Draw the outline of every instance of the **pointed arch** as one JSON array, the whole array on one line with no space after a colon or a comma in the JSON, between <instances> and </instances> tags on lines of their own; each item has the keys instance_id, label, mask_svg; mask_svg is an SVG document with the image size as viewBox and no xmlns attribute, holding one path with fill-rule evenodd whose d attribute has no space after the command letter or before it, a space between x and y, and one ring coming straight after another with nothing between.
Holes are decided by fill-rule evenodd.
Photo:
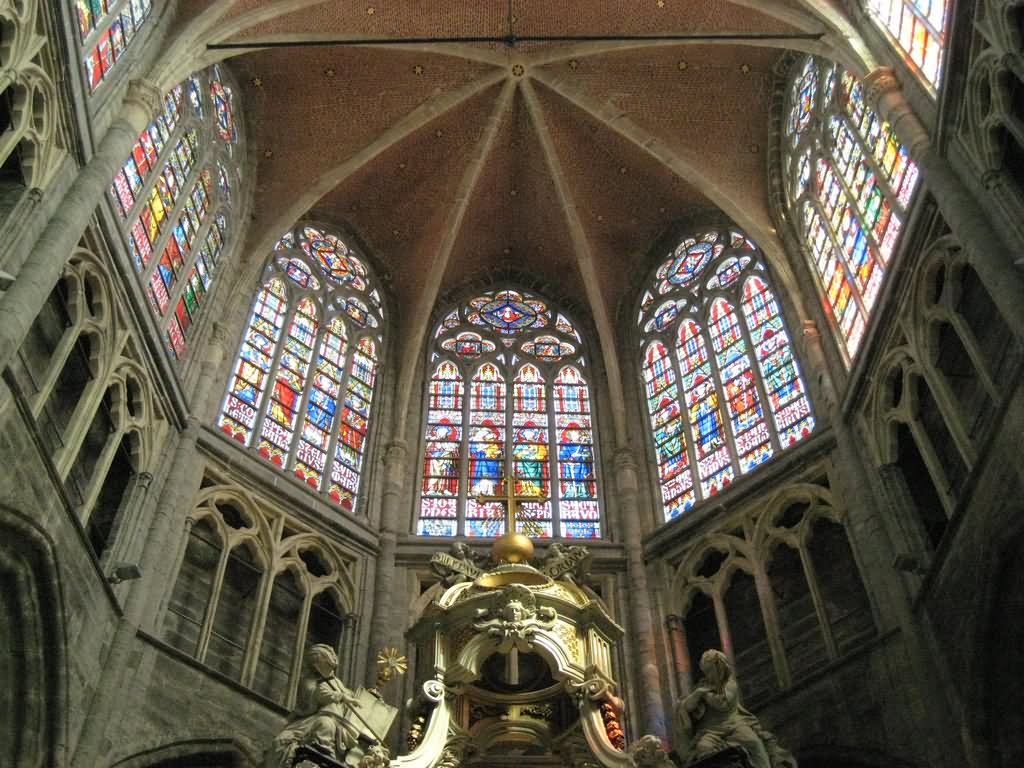
<instances>
[{"instance_id":1,"label":"pointed arch","mask_svg":"<svg viewBox=\"0 0 1024 768\"><path fill-rule=\"evenodd\" d=\"M591 403L582 336L567 315L552 308L544 299L514 287L486 291L443 313L433 333L425 409L423 470L416 532L422 535L488 537L504 533L502 505L478 500L479 496L505 495L510 477L518 496L538 496L538 502L524 502L525 517L518 529L540 538L594 538L602 536Z\"/></svg>"},{"instance_id":2,"label":"pointed arch","mask_svg":"<svg viewBox=\"0 0 1024 768\"><path fill-rule=\"evenodd\" d=\"M748 346L733 304L723 297L718 297L712 302L709 314L710 335L716 358L719 379L726 412L729 417L728 427L731 431L741 472L745 473L772 456L773 451L763 416L762 408L748 351Z\"/></svg>"},{"instance_id":3,"label":"pointed arch","mask_svg":"<svg viewBox=\"0 0 1024 768\"><path fill-rule=\"evenodd\" d=\"M283 469L348 512L357 510L383 335L384 312L377 283L365 261L338 236L311 225L301 225L281 236L266 266L263 286L259 289L218 421L221 431Z\"/></svg>"},{"instance_id":4,"label":"pointed arch","mask_svg":"<svg viewBox=\"0 0 1024 768\"><path fill-rule=\"evenodd\" d=\"M665 518L670 521L703 500L711 498L766 461L807 436L814 428L814 418L760 250L741 231L708 229L683 238L655 268L642 294L637 320L641 336L641 369Z\"/></svg>"}]
</instances>

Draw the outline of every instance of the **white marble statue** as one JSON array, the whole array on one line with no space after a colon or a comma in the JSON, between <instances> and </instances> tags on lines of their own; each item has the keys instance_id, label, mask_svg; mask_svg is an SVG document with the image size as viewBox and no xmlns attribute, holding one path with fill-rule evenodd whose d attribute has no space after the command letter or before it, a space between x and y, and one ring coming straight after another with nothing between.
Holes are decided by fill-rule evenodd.
<instances>
[{"instance_id":1,"label":"white marble statue","mask_svg":"<svg viewBox=\"0 0 1024 768\"><path fill-rule=\"evenodd\" d=\"M360 703L352 692L335 676L338 660L334 651L329 645L317 644L309 650L310 674L302 681L293 720L273 741L265 760L265 768L291 768L295 752L299 746L307 746L339 762L343 762L344 755L357 744L359 731L351 719L351 708L358 708Z\"/></svg>"},{"instance_id":2,"label":"white marble statue","mask_svg":"<svg viewBox=\"0 0 1024 768\"><path fill-rule=\"evenodd\" d=\"M676 704L676 716L686 743L676 747L688 765L730 747L739 747L745 750L752 768L796 768L796 762L790 753L780 747L772 734L762 727L756 717L740 704L738 687L728 658L720 651L712 649L705 652L700 659L700 668L704 677L699 686Z\"/></svg>"}]
</instances>

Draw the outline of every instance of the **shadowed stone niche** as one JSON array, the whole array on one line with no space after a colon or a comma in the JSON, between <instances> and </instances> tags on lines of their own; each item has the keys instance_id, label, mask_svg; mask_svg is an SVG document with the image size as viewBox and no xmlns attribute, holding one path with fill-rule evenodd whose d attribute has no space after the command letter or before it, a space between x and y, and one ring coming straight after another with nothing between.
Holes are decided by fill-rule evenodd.
<instances>
[{"instance_id":1,"label":"shadowed stone niche","mask_svg":"<svg viewBox=\"0 0 1024 768\"><path fill-rule=\"evenodd\" d=\"M65 703L64 684L65 652L60 621L60 597L56 567L48 543L41 534L10 509L0 506L0 681L0 710L6 714L0 721L0 765L9 766L63 764L60 745L63 734L62 715Z\"/></svg>"}]
</instances>

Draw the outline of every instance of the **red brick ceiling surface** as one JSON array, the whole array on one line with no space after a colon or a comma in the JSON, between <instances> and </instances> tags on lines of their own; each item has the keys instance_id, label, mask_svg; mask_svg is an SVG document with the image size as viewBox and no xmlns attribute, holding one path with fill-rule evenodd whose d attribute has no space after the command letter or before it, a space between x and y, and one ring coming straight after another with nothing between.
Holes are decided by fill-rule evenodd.
<instances>
[{"instance_id":1,"label":"red brick ceiling surface","mask_svg":"<svg viewBox=\"0 0 1024 768\"><path fill-rule=\"evenodd\" d=\"M746 221L769 228L766 170L772 69L787 43L733 41L630 45L601 43L465 44L354 47L309 45L233 52L226 64L241 84L240 103L257 178L250 242L262 241L293 223L280 218L288 211L339 224L356 234L389 278L397 307L404 307L457 290L461 283L505 266L527 273L615 316L629 296L637 266L648 264L651 244L676 220L716 206L742 213ZM457 37L506 34L510 24L507 2L382 1L312 3L247 0L231 4L205 34L206 42L259 42L361 38ZM513 0L512 27L518 35L784 34L809 31L794 4L679 0L625 2ZM202 0L183 0L179 24L216 4ZM440 279L436 289L425 290L431 274Z\"/></svg>"}]
</instances>

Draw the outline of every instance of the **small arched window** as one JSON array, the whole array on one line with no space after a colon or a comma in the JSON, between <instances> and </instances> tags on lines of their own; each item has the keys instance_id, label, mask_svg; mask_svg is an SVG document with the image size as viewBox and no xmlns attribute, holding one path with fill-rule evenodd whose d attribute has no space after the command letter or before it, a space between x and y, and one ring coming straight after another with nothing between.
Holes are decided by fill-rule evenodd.
<instances>
[{"instance_id":1,"label":"small arched window","mask_svg":"<svg viewBox=\"0 0 1024 768\"><path fill-rule=\"evenodd\" d=\"M860 83L836 64L808 57L799 65L789 100L783 147L783 163L790 216L806 246L814 272L819 280L833 328L848 360L852 360L858 350L895 249L917 183L918 169L887 123L883 122L867 107Z\"/></svg>"},{"instance_id":2,"label":"small arched window","mask_svg":"<svg viewBox=\"0 0 1024 768\"><path fill-rule=\"evenodd\" d=\"M542 299L528 292L507 288L485 292L449 312L435 329L428 368L423 466L417 532L422 535L488 537L504 533L504 508L498 503L477 501L480 496L506 496L506 478L514 478L514 495L543 497L543 502L525 502L519 530L538 538L596 538L601 536L592 410L582 339L574 324Z\"/></svg>"},{"instance_id":3,"label":"small arched window","mask_svg":"<svg viewBox=\"0 0 1024 768\"><path fill-rule=\"evenodd\" d=\"M239 179L232 91L217 66L193 75L167 93L162 111L142 134L110 186L110 196L121 224L138 278L161 328L170 354L176 359L183 358L204 300L210 291L230 235L233 213L233 193Z\"/></svg>"},{"instance_id":4,"label":"small arched window","mask_svg":"<svg viewBox=\"0 0 1024 768\"><path fill-rule=\"evenodd\" d=\"M900 51L903 57L922 78L932 91L936 90L941 79L948 18L948 0L869 0L867 4L870 17L884 29L893 45Z\"/></svg>"},{"instance_id":5,"label":"small arched window","mask_svg":"<svg viewBox=\"0 0 1024 768\"><path fill-rule=\"evenodd\" d=\"M643 378L666 520L676 517L700 501L716 495L738 478L810 434L815 422L781 314L758 248L739 231L721 232L711 230L682 240L657 268L642 298L637 322L641 333Z\"/></svg>"},{"instance_id":6,"label":"small arched window","mask_svg":"<svg viewBox=\"0 0 1024 768\"><path fill-rule=\"evenodd\" d=\"M106 78L142 29L152 12L152 0L75 0L74 4L77 16L84 76L90 93L95 91Z\"/></svg>"},{"instance_id":7,"label":"small arched window","mask_svg":"<svg viewBox=\"0 0 1024 768\"><path fill-rule=\"evenodd\" d=\"M350 512L356 510L382 339L383 306L366 263L339 237L312 226L301 226L285 234L275 246L256 299L218 422L221 431L295 476Z\"/></svg>"}]
</instances>

